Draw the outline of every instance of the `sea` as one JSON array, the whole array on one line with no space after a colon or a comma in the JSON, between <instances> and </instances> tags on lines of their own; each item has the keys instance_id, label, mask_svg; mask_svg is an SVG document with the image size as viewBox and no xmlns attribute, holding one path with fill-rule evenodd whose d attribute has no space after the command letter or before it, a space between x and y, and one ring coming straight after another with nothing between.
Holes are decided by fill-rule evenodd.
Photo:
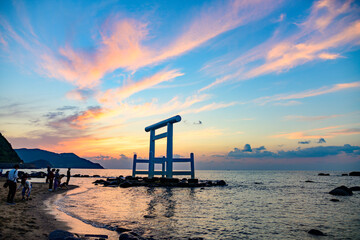
<instances>
[{"instance_id":1,"label":"sea","mask_svg":"<svg viewBox=\"0 0 360 240\"><path fill-rule=\"evenodd\" d=\"M349 187L360 186L360 177L352 176L341 176L346 172L327 171L331 176L318 176L318 171L214 171L197 170L196 178L203 180L225 180L228 186L223 186L200 188L130 187L132 188L106 187L92 183L99 178L71 178L70 183L80 187L69 191L55 202L58 210L85 223L98 228L105 228L111 231L119 227L130 229L142 236L155 239L189 239L193 238L214 239L319 239L307 233L311 229L317 229L328 235L322 239L360 239L360 192L354 192L354 196L333 196L329 194L331 190L342 185ZM72 174L100 175L106 177L126 176L131 175L131 170L121 169L72 169ZM66 169L61 169L61 173L66 173ZM335 198L340 202L329 201Z\"/></svg>"}]
</instances>

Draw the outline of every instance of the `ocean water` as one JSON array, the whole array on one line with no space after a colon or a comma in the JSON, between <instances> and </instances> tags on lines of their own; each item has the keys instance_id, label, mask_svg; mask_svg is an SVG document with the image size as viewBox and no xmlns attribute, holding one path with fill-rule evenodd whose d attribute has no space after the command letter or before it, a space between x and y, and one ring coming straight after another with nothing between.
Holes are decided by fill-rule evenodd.
<instances>
[{"instance_id":1,"label":"ocean water","mask_svg":"<svg viewBox=\"0 0 360 240\"><path fill-rule=\"evenodd\" d=\"M360 177L341 176L342 172L329 172L331 176L317 176L318 172L312 171L196 171L196 177L203 180L225 180L228 185L224 187L196 188L159 188L137 187L131 188L107 187L91 184L97 178L72 178L71 183L81 187L70 191L56 202L58 209L75 218L97 227L111 229L121 227L132 229L144 236L156 239L185 239L199 237L206 239L315 239L306 232L313 228L320 230L328 235L325 239L360 239L360 192L354 192L353 196L348 197L332 196L327 193L334 188L343 185L350 187L355 186L360 186ZM131 175L131 170L103 170L73 169L72 173L107 176ZM330 202L331 198L337 198L341 202ZM60 171L65 173L66 169ZM304 182L310 180L315 182Z\"/></svg>"}]
</instances>

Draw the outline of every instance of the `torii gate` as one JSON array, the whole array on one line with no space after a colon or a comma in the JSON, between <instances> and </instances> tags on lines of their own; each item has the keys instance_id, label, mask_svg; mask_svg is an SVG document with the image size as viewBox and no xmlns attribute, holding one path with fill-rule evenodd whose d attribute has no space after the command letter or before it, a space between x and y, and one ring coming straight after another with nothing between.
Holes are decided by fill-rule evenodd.
<instances>
[{"instance_id":1,"label":"torii gate","mask_svg":"<svg viewBox=\"0 0 360 240\"><path fill-rule=\"evenodd\" d=\"M170 118L159 122L149 126L145 128L146 133L150 131L150 137L149 158L148 160L144 159L137 159L137 155L134 153L133 166L133 171L132 176L134 177L138 174L148 174L148 178L152 178L156 175L162 175L163 178L166 175L167 178L171 178L175 175L190 175L193 180L195 178L194 161L194 154L192 153L190 154L190 158L173 158L173 124L181 121L181 117L178 115ZM164 138L167 137L167 146L166 157L160 158L155 158L155 141ZM190 162L191 171L173 171L173 162ZM136 167L137 163L149 163L148 171L136 171ZM155 130L161 128L167 126L167 132L155 135ZM162 164L162 171L155 171L155 164Z\"/></svg>"}]
</instances>

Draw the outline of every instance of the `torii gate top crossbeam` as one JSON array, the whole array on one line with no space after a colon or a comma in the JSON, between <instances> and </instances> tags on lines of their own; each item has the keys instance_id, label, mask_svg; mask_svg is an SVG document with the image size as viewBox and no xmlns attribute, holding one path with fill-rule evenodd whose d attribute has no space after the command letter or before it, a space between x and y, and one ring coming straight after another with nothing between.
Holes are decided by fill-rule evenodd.
<instances>
[{"instance_id":1,"label":"torii gate top crossbeam","mask_svg":"<svg viewBox=\"0 0 360 240\"><path fill-rule=\"evenodd\" d=\"M148 132L152 130L157 130L155 129L161 128L167 126L168 123L174 124L172 123L180 122L181 120L181 116L177 115L175 116L170 118L154 124L149 126L145 128L145 131Z\"/></svg>"}]
</instances>

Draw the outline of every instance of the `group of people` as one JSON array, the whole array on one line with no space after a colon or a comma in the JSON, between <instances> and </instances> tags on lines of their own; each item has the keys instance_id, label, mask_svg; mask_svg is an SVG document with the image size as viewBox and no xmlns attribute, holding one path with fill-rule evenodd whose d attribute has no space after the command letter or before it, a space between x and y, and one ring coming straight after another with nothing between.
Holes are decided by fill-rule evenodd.
<instances>
[{"instance_id":1,"label":"group of people","mask_svg":"<svg viewBox=\"0 0 360 240\"><path fill-rule=\"evenodd\" d=\"M66 182L61 183L62 178L66 175L62 174L60 176L59 169L51 169L48 165L47 172L46 183L49 183L49 191L55 191L59 188L65 188L67 189L71 176L71 168L68 168L66 176L67 177Z\"/></svg>"},{"instance_id":2,"label":"group of people","mask_svg":"<svg viewBox=\"0 0 360 240\"><path fill-rule=\"evenodd\" d=\"M14 205L14 198L17 190L22 187L22 200L31 200L30 195L32 187L31 181L29 180L29 176L25 173L22 175L19 187L17 189L18 171L20 165L16 164L13 169L9 171L6 183L5 182L4 187L9 187L9 190L7 198L7 203L10 205ZM65 183L61 183L61 179L65 176L64 174L60 175L59 170L52 169L52 171L48 166L48 171L46 179L46 183L49 183L49 191L55 191L59 188L67 188L70 180L71 174L71 168L68 168L67 173L67 178Z\"/></svg>"}]
</instances>

